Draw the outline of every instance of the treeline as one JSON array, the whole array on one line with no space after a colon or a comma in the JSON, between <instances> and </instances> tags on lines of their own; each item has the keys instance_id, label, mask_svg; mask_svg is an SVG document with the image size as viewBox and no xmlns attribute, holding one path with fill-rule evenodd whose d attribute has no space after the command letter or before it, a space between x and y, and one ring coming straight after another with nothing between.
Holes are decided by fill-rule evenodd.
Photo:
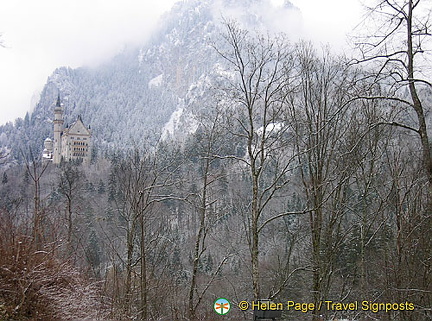
<instances>
[{"instance_id":1,"label":"treeline","mask_svg":"<svg viewBox=\"0 0 432 321\"><path fill-rule=\"evenodd\" d=\"M306 42L291 44L284 38L258 35L242 30L234 23L226 23L226 31L214 48L229 65L207 85L208 94L202 100L188 101L198 129L184 141L166 140L153 145L141 141L133 150L114 152L106 159L99 158L87 167L80 164L64 163L57 167L40 161L31 152L22 151L27 165L13 167L3 172L0 190L0 315L2 319L25 320L111 319L116 320L214 320L220 318L213 310L213 301L221 296L230 300L233 309L222 318L229 320L252 319L252 311L237 308L238 302L265 299L313 303L311 312L283 311L283 319L310 320L345 318L356 320L427 320L431 318L432 251L430 242L432 169L425 107L430 98L430 84L414 78L416 46L412 43L401 52L364 50L362 58L354 61L333 54L326 48L318 50ZM329 301L340 302L398 303L389 311L328 309L320 303ZM409 10L414 10L408 1L406 20L397 27L410 25ZM390 50L380 39L374 50ZM379 60L380 68L361 63Z\"/></svg>"}]
</instances>

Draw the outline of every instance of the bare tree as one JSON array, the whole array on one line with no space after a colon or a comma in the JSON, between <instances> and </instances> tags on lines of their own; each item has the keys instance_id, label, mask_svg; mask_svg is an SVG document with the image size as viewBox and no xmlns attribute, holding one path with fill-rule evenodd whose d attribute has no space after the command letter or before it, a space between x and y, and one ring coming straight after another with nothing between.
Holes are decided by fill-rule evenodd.
<instances>
[{"instance_id":1,"label":"bare tree","mask_svg":"<svg viewBox=\"0 0 432 321\"><path fill-rule=\"evenodd\" d=\"M366 123L357 114L349 89L355 78L355 73L344 65L343 58L333 58L328 49L324 49L322 55L318 56L311 44L302 42L297 45L296 56L300 75L297 90L289 99L290 106L287 118L292 120L293 132L298 163L298 173L301 179L300 194L311 210L308 214L311 241L312 293L315 305L314 320L319 320L319 304L329 297L332 282L337 272L336 265L337 253L346 240L346 236L350 233L350 228L342 223L347 220L350 197L349 189L353 182L353 177L357 167L363 160L363 156L358 150L361 138L367 129Z\"/></svg>"},{"instance_id":2,"label":"bare tree","mask_svg":"<svg viewBox=\"0 0 432 321\"><path fill-rule=\"evenodd\" d=\"M374 72L369 76L384 86L388 91L388 95L364 96L365 99L385 99L395 104L399 104L401 108L407 107L414 111L416 118L416 124L397 122L390 122L391 125L410 130L417 134L421 142L422 162L431 190L432 186L432 159L430 151L430 140L427 128L426 113L427 109L419 92L420 88L432 89L432 84L428 79L428 64L426 59L429 51L428 49L431 26L430 16L431 12L430 1L426 0L381 0L374 6L369 8L369 18L365 23L369 26L367 35L356 38L356 46L360 52L360 57L352 62L357 63L369 63ZM403 91L406 87L409 93L408 98Z\"/></svg>"},{"instance_id":3,"label":"bare tree","mask_svg":"<svg viewBox=\"0 0 432 321\"><path fill-rule=\"evenodd\" d=\"M27 230L31 231L30 222L17 219L20 215L18 206L11 212L0 208L0 294L2 298L0 314L1 319L5 320L30 318L35 319L55 320L62 319L79 319L108 320L106 310L99 297L99 290L97 284L91 282L75 267L57 257L55 251L56 246L46 246L41 250L36 250L31 242L32 236Z\"/></svg>"},{"instance_id":4,"label":"bare tree","mask_svg":"<svg viewBox=\"0 0 432 321\"><path fill-rule=\"evenodd\" d=\"M203 257L207 251L208 244L207 239L213 226L217 220L212 209L216 208L220 202L221 189L219 183L224 174L219 156L224 146L224 133L221 125L222 117L221 110L217 107L208 106L209 110L204 111L207 115L199 114L199 127L193 138L196 143L192 147L192 153L196 156L198 163L198 171L194 170L193 172L197 172L198 177L192 181L199 185L198 190L190 195L189 200L197 214L198 222L198 226L193 236L194 240L194 246L192 258L192 270L190 280L188 308L188 315L190 320L198 320L197 310L210 286L214 278L220 271L227 257L224 257L218 268L206 282L205 286L200 286L198 279L200 266L203 262Z\"/></svg>"},{"instance_id":5,"label":"bare tree","mask_svg":"<svg viewBox=\"0 0 432 321\"><path fill-rule=\"evenodd\" d=\"M286 40L282 38L258 35L254 36L232 23L226 23L227 31L223 42L217 50L222 57L228 62L233 71L227 80L226 99L230 101L226 120L228 133L241 142L246 149L246 155L233 155L226 157L240 162L247 169L250 180L249 200L246 231L250 253L253 295L255 299L261 298L259 253L260 249L260 235L265 227L275 219L294 213L282 208L272 208L273 215L269 214L269 209L278 194L286 187L290 180L289 175L294 156L288 148L289 135L287 135L288 127L283 117L285 96L291 90L292 52Z\"/></svg>"},{"instance_id":6,"label":"bare tree","mask_svg":"<svg viewBox=\"0 0 432 321\"><path fill-rule=\"evenodd\" d=\"M73 248L72 244L73 224L75 207L76 207L75 201L80 197L80 191L83 187L84 180L84 176L75 165L67 163L63 163L60 169L59 176L59 182L58 187L59 191L66 199L66 211L67 233L67 238L68 250L72 255Z\"/></svg>"},{"instance_id":7,"label":"bare tree","mask_svg":"<svg viewBox=\"0 0 432 321\"><path fill-rule=\"evenodd\" d=\"M34 201L33 224L33 233L35 245L37 249L41 249L43 245L43 238L44 234L43 223L43 212L41 208L41 192L40 181L47 168L49 164L49 162L43 163L34 156L32 151L30 148L28 158L22 153L25 160L25 164L27 172L29 176L33 182L34 186Z\"/></svg>"},{"instance_id":8,"label":"bare tree","mask_svg":"<svg viewBox=\"0 0 432 321\"><path fill-rule=\"evenodd\" d=\"M364 99L385 100L392 109L398 111L399 119L384 120L380 123L398 127L413 134L418 138L419 164L423 172L423 179L414 179L416 186L402 185L400 179L402 171L396 169L406 163L399 157L399 163L390 176L397 191L389 203L395 206L396 246L398 273L394 280L392 291L402 299L409 293L424 308L430 300L430 292L425 292L431 282L430 276L432 268L431 264L423 264L431 261L431 244L428 236L432 229L432 161L430 136L427 115L430 111L426 93L430 94L432 87L430 79L430 52L431 22L430 17L432 10L430 0L381 0L369 9L369 15L366 24L373 28L366 36L357 38L356 44L361 56L353 62L366 64L371 73L369 77L382 88L385 94L367 95L359 97ZM412 269L420 270L417 274L430 277L410 277ZM405 212L400 204L411 204L411 211ZM415 147L410 154L401 153L409 158L416 153ZM411 318L403 311L400 318L405 319ZM422 189L426 189L425 198L421 198ZM416 249L416 255L412 254L412 249ZM413 190L417 196L412 198ZM413 225L414 220L419 223Z\"/></svg>"},{"instance_id":9,"label":"bare tree","mask_svg":"<svg viewBox=\"0 0 432 321\"><path fill-rule=\"evenodd\" d=\"M145 164L142 160L138 150L136 150L133 154L129 156L127 160L114 164L113 173L116 179L118 186L118 198L115 199L117 210L124 224L123 228L126 234L126 241L125 245L126 249L126 256L124 262L126 268L126 272L124 288L124 298L123 307L128 316L130 314L132 302L132 285L133 269L136 264L136 246L139 229L143 213L141 204L144 196L144 188L146 184L147 173ZM145 255L142 259L143 269L145 272ZM124 256L118 254L122 261Z\"/></svg>"},{"instance_id":10,"label":"bare tree","mask_svg":"<svg viewBox=\"0 0 432 321\"><path fill-rule=\"evenodd\" d=\"M127 315L138 315L143 320L148 319L148 297L150 292L148 271L150 267L147 261L149 251L157 245L161 238L160 227L166 225L160 216L154 217L154 206L159 203L177 198L167 188L175 183L173 176L175 172L175 167L171 160L163 158L160 153L148 151L144 154L136 149L125 158L113 164L113 174L116 180L117 194L114 200L121 223L113 227L124 231L124 241L121 232L114 232L125 246L115 249L117 257L124 265L126 269L124 285L124 293L122 306ZM134 277L138 275L138 287L134 281ZM121 253L122 247L126 252L126 256ZM138 292L133 291L138 288Z\"/></svg>"}]
</instances>

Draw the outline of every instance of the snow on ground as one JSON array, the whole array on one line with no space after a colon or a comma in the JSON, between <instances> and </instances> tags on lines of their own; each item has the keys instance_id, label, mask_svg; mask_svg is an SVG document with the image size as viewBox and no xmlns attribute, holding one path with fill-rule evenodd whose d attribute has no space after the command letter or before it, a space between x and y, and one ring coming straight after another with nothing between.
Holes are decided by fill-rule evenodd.
<instances>
[{"instance_id":1,"label":"snow on ground","mask_svg":"<svg viewBox=\"0 0 432 321\"><path fill-rule=\"evenodd\" d=\"M267 135L269 134L278 133L282 128L283 130L284 124L279 122L277 123L269 123L266 127L266 131ZM263 126L256 130L256 132L258 135L262 135L264 128Z\"/></svg>"},{"instance_id":2,"label":"snow on ground","mask_svg":"<svg viewBox=\"0 0 432 321\"><path fill-rule=\"evenodd\" d=\"M184 113L184 108L180 107L175 111L174 111L169 120L164 126L162 131L162 135L161 137L163 141L171 137L176 140L183 140L187 135L195 133L198 127L198 123L191 114Z\"/></svg>"},{"instance_id":3,"label":"snow on ground","mask_svg":"<svg viewBox=\"0 0 432 321\"><path fill-rule=\"evenodd\" d=\"M154 87L158 87L162 84L163 80L163 74L161 74L156 77L152 78L148 83L148 87L150 88Z\"/></svg>"},{"instance_id":4,"label":"snow on ground","mask_svg":"<svg viewBox=\"0 0 432 321\"><path fill-rule=\"evenodd\" d=\"M183 113L183 108L179 108L175 111L174 111L167 123L164 126L162 132L162 140L163 140L167 139L170 135L173 136L176 128L177 127L180 120L180 118Z\"/></svg>"}]
</instances>

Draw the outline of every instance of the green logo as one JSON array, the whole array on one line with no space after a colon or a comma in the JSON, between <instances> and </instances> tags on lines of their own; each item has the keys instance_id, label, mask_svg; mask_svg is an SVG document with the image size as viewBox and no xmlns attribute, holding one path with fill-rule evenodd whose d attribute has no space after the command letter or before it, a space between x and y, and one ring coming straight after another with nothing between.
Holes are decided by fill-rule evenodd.
<instances>
[{"instance_id":1,"label":"green logo","mask_svg":"<svg viewBox=\"0 0 432 321\"><path fill-rule=\"evenodd\" d=\"M220 299L215 300L214 305L214 309L216 313L220 315L224 315L228 313L229 312L231 307L230 303L227 299L223 298L218 298Z\"/></svg>"}]
</instances>

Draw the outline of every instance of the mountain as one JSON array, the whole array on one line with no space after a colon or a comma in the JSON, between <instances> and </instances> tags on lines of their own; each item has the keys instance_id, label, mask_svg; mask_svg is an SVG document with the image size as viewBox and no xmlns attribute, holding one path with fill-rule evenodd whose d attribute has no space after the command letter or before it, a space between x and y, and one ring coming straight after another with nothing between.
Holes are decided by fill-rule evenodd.
<instances>
[{"instance_id":1,"label":"mountain","mask_svg":"<svg viewBox=\"0 0 432 321\"><path fill-rule=\"evenodd\" d=\"M197 126L193 119L192 105L196 106L208 96L215 80L227 67L214 48L223 31L223 20L236 19L243 27L253 30L280 30L281 22L275 16L284 19L298 16L298 11L287 0L282 7L275 7L270 0L245 0L241 1L225 0L190 0L177 2L168 13L161 17L159 27L151 39L139 48L128 48L106 63L95 68L85 67L74 69L62 67L55 70L44 87L39 100L32 114L0 127L0 147L10 149L12 158L21 160L21 151L31 148L34 154L41 154L45 137L52 137L53 107L59 92L65 109L65 123L71 123L80 115L86 125L92 125L94 148L100 152L131 147L144 139L154 142L161 137L166 140L169 136L179 139L183 135L194 131Z\"/></svg>"}]
</instances>

